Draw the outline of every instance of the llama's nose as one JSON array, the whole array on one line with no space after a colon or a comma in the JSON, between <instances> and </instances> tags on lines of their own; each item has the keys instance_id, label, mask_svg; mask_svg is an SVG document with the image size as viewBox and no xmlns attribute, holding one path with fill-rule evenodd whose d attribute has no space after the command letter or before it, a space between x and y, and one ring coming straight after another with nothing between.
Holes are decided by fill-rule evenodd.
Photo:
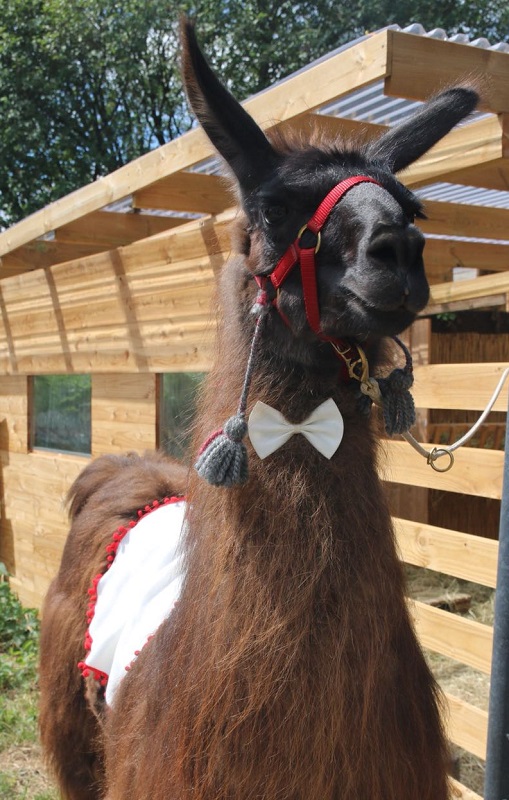
<instances>
[{"instance_id":1,"label":"llama's nose","mask_svg":"<svg viewBox=\"0 0 509 800\"><path fill-rule=\"evenodd\" d=\"M369 257L383 266L405 274L414 267L422 264L422 255L425 241L422 233L412 225L405 228L397 228L386 226L381 226L373 233L367 250Z\"/></svg>"}]
</instances>

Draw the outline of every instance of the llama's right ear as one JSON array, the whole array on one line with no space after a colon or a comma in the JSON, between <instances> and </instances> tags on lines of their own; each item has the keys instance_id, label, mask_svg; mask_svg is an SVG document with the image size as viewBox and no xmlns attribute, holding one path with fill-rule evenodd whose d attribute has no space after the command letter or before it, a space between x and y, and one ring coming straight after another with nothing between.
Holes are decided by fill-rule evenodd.
<instances>
[{"instance_id":1,"label":"llama's right ear","mask_svg":"<svg viewBox=\"0 0 509 800\"><path fill-rule=\"evenodd\" d=\"M187 18L183 18L181 24L182 68L184 84L191 107L212 143L226 161L237 178L242 189L249 192L260 183L276 163L277 157L272 147L263 132L240 104L220 82L206 61L197 42L193 25Z\"/></svg>"},{"instance_id":2,"label":"llama's right ear","mask_svg":"<svg viewBox=\"0 0 509 800\"><path fill-rule=\"evenodd\" d=\"M420 110L407 120L391 129L369 147L369 157L381 160L394 172L398 172L411 164L423 155L456 125L474 110L479 99L478 92L471 86L457 86L444 91L425 103Z\"/></svg>"}]
</instances>

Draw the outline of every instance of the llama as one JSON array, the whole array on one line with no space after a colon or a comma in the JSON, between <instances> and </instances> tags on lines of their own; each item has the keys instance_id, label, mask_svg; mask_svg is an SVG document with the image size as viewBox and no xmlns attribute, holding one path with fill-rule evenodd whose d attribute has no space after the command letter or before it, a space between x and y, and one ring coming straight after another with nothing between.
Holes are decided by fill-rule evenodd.
<instances>
[{"instance_id":1,"label":"llama","mask_svg":"<svg viewBox=\"0 0 509 800\"><path fill-rule=\"evenodd\" d=\"M450 88L429 101L409 120L363 147L281 135L268 138L218 80L199 49L192 24L185 21L182 33L184 81L193 111L232 173L240 204L235 233L239 254L228 263L221 278L217 356L201 399L194 440L196 448L207 439L194 472L158 454L99 457L86 468L70 490L71 528L59 571L44 606L40 664L42 741L65 798L74 800L445 800L448 796L446 743L441 725L439 693L416 640L404 597L404 583L388 509L376 467L379 434L359 385L368 385L368 373L381 375L391 356L391 339L407 327L429 299L422 257L424 239L412 221L423 213L419 200L393 176L417 159L474 109L478 95L469 87ZM178 603L136 657L108 707L102 684L93 671L83 679L75 664L83 658L88 589L94 576L105 569L105 551L113 531L124 529L141 508L186 493L188 504L183 542L184 576ZM325 406L326 442L317 442L309 432L308 420ZM244 440L249 412L249 437Z\"/></svg>"}]
</instances>

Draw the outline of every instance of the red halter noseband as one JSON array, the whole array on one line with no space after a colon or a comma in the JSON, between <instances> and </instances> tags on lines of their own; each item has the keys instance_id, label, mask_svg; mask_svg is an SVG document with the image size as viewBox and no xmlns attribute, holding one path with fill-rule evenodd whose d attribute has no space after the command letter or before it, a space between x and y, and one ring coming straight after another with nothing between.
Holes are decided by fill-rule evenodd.
<instances>
[{"instance_id":1,"label":"red halter noseband","mask_svg":"<svg viewBox=\"0 0 509 800\"><path fill-rule=\"evenodd\" d=\"M357 184L369 182L381 186L379 182L368 176L359 175L347 178L337 184L326 196L320 204L311 218L300 230L297 237L278 262L274 270L267 276L255 276L259 286L264 289L268 280L277 292L293 268L300 262L302 287L307 320L312 330L322 339L330 341L321 331L316 275L315 255L319 250L321 242L321 230L332 210L348 191ZM307 246L303 246L303 238L309 233L313 234L313 241ZM281 315L277 303L277 296L273 303Z\"/></svg>"}]
</instances>

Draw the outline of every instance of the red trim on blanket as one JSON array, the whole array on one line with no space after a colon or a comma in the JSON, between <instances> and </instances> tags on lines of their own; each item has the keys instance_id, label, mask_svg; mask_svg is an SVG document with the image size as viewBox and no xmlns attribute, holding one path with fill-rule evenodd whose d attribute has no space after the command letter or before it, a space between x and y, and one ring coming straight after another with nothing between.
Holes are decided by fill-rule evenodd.
<instances>
[{"instance_id":1,"label":"red trim on blanket","mask_svg":"<svg viewBox=\"0 0 509 800\"><path fill-rule=\"evenodd\" d=\"M90 634L90 627L95 611L98 595L98 585L102 577L113 564L119 545L130 530L137 526L139 521L161 506L178 502L185 501L185 496L165 497L162 501L154 500L151 505L147 505L142 509L138 510L136 519L130 521L125 525L120 525L113 534L111 541L105 548L107 554L105 568L93 578L91 586L88 590L89 599L86 616L87 624L84 643L86 657L92 648L92 638ZM91 676L103 686L107 686L108 674L86 664L84 660L77 664L84 678Z\"/></svg>"}]
</instances>

